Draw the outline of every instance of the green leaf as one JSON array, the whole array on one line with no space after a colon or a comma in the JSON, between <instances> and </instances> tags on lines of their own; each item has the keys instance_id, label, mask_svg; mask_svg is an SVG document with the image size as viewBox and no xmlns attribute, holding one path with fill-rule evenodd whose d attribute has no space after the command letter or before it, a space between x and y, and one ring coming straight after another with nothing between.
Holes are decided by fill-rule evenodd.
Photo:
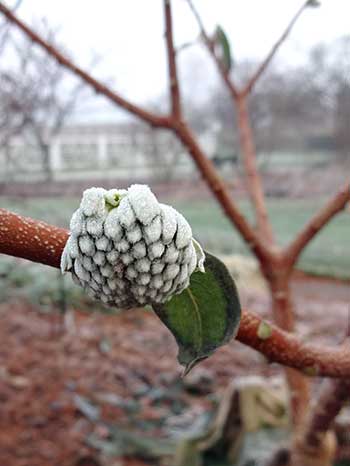
<instances>
[{"instance_id":1,"label":"green leaf","mask_svg":"<svg viewBox=\"0 0 350 466\"><path fill-rule=\"evenodd\" d=\"M222 61L225 67L226 71L230 71L233 65L233 63L230 44L226 34L223 29L218 25L215 32L215 41L217 50L219 57Z\"/></svg>"},{"instance_id":2,"label":"green leaf","mask_svg":"<svg viewBox=\"0 0 350 466\"><path fill-rule=\"evenodd\" d=\"M179 346L178 360L185 368L184 374L188 373L197 363L210 355L219 347L229 342L237 333L240 321L241 311L238 294L233 280L225 265L217 258L206 252L205 273L197 271L192 274L189 287L180 294L172 297L170 301L162 305L153 305L154 309L158 316L173 334Z\"/></svg>"}]
</instances>

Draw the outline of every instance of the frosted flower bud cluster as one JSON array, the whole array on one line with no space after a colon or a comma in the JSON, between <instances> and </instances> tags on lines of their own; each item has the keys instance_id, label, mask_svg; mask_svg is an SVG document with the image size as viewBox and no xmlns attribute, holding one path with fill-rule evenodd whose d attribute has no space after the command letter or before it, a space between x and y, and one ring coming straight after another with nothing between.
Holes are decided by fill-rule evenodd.
<instances>
[{"instance_id":1,"label":"frosted flower bud cluster","mask_svg":"<svg viewBox=\"0 0 350 466\"><path fill-rule=\"evenodd\" d=\"M170 206L159 203L147 185L132 185L126 190L91 188L84 192L80 206L71 218L70 227L71 232L62 254L61 263L62 273L70 271L75 282L82 286L91 297L109 305L127 309L135 306L156 303L163 303L189 286L190 277L196 268L204 272L204 254L200 246L192 237L191 227L182 215Z\"/></svg>"}]
</instances>

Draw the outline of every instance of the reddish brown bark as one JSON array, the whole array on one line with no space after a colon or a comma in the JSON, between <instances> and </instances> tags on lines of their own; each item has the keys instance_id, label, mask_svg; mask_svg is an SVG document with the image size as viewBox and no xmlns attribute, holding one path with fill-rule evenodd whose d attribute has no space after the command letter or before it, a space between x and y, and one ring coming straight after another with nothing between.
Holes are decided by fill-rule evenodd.
<instances>
[{"instance_id":1,"label":"reddish brown bark","mask_svg":"<svg viewBox=\"0 0 350 466\"><path fill-rule=\"evenodd\" d=\"M350 372L350 351L348 347L327 347L304 342L293 334L284 331L272 324L268 324L271 331L269 338L264 339L258 338L258 330L263 321L260 317L248 311L244 311L239 331L237 337L239 341L257 350L266 356L272 362L277 362L286 366L298 369L310 376L347 377L348 372Z\"/></svg>"},{"instance_id":2,"label":"reddish brown bark","mask_svg":"<svg viewBox=\"0 0 350 466\"><path fill-rule=\"evenodd\" d=\"M236 108L238 120L238 129L241 151L247 182L247 188L256 216L258 233L267 245L271 256L269 261L259 259L261 268L270 286L272 297L272 303L274 319L282 329L289 331L294 331L294 316L289 288L289 280L291 268L291 264L286 255L278 252L275 248L272 228L268 216L261 178L257 166L255 145L247 105L247 98L253 87L268 65L292 29L298 18L306 6L307 2L302 5L280 38L276 43L267 57L242 91L237 89L228 71L217 57L213 44L205 30L204 26L192 0L187 1L196 19L205 43L231 96L233 104ZM309 401L309 385L305 377L293 370L288 369L286 373L291 395L292 416L295 425L300 425Z\"/></svg>"},{"instance_id":3,"label":"reddish brown bark","mask_svg":"<svg viewBox=\"0 0 350 466\"><path fill-rule=\"evenodd\" d=\"M253 88L259 79L271 62L281 46L287 38L294 26L298 19L301 15L308 4L310 0L306 0L297 11L293 17L280 37L273 46L263 62L261 63L256 71L253 75L249 80L242 92L243 95L247 95L250 94Z\"/></svg>"},{"instance_id":4,"label":"reddish brown bark","mask_svg":"<svg viewBox=\"0 0 350 466\"><path fill-rule=\"evenodd\" d=\"M282 330L274 324L265 322L258 316L248 311L243 311L242 318L237 338L241 342L255 349L263 354L272 362L277 362L283 365L304 371L308 375L336 377L350 377L350 347L346 345L339 347L327 347L303 342L296 336ZM63 229L0 209L0 253L23 258L58 268L60 264L60 258L64 245L68 238L68 231ZM259 330L263 324L270 330L268 336L259 336Z\"/></svg>"},{"instance_id":5,"label":"reddish brown bark","mask_svg":"<svg viewBox=\"0 0 350 466\"><path fill-rule=\"evenodd\" d=\"M173 32L172 16L171 5L170 0L163 0L164 4L165 23L166 27L165 33L167 50L168 64L168 72L170 91L172 111L171 111L173 118L178 120L182 118L181 102L180 91L177 71L176 60L176 53L174 45Z\"/></svg>"},{"instance_id":6,"label":"reddish brown bark","mask_svg":"<svg viewBox=\"0 0 350 466\"><path fill-rule=\"evenodd\" d=\"M242 150L242 157L245 170L246 180L246 184L248 192L255 210L258 231L267 243L273 244L274 242L273 234L267 211L261 178L258 171L256 156L256 150L254 144L254 139L250 122L247 105L247 101L244 96L240 96L236 101L240 146Z\"/></svg>"},{"instance_id":7,"label":"reddish brown bark","mask_svg":"<svg viewBox=\"0 0 350 466\"><path fill-rule=\"evenodd\" d=\"M183 143L188 149L192 157L200 172L224 211L228 217L235 226L261 264L267 264L275 259L274 252L270 250L263 242L260 237L253 229L234 203L225 183L216 170L211 160L205 156L194 135L187 125L180 123L175 129L176 134Z\"/></svg>"},{"instance_id":8,"label":"reddish brown bark","mask_svg":"<svg viewBox=\"0 0 350 466\"><path fill-rule=\"evenodd\" d=\"M220 59L216 55L213 41L209 38L202 21L192 1L193 0L186 0L196 19L206 46L217 67L218 71L226 86L231 96L233 104L236 108L238 120L238 130L242 157L247 181L246 186L255 211L259 235L268 243L273 243L273 232L268 217L263 190L261 178L258 171L256 161L256 152L254 144L254 140L247 107L246 96L240 91L236 87L229 72Z\"/></svg>"},{"instance_id":9,"label":"reddish brown bark","mask_svg":"<svg viewBox=\"0 0 350 466\"><path fill-rule=\"evenodd\" d=\"M314 400L312 408L310 409L303 429L300 434L296 438L291 453L291 457L290 466L333 466L335 458L337 444L335 435L332 429L334 421L344 404L350 397L350 380L325 380L322 385L318 395Z\"/></svg>"},{"instance_id":10,"label":"reddish brown bark","mask_svg":"<svg viewBox=\"0 0 350 466\"><path fill-rule=\"evenodd\" d=\"M319 436L326 432L332 427L335 418L340 411L344 404L350 397L350 380L325 380L322 385L319 395L315 399L313 403L314 410L310 413L305 430L305 444L317 448L320 441Z\"/></svg>"},{"instance_id":11,"label":"reddish brown bark","mask_svg":"<svg viewBox=\"0 0 350 466\"><path fill-rule=\"evenodd\" d=\"M21 21L5 6L0 2L0 11L33 41L45 50L63 66L78 76L97 92L102 94L119 106L153 126L172 129L188 150L206 182L226 213L258 259L264 274L269 282L272 294L273 313L276 321L282 328L290 331L294 328L293 313L288 286L290 272L302 250L329 220L343 208L349 200L350 193L348 185L318 214L310 221L288 248L281 252L276 249L272 242L273 237L266 210L261 180L256 165L256 155L246 102L246 98L286 38L308 2L304 2L284 32L243 90L237 89L228 71L216 55L213 43L206 33L202 22L191 1L187 0L195 14L205 42L231 95L233 101L237 106L241 147L248 180L248 187L255 210L259 229L257 234L241 213L232 199L225 184L203 151L187 124L182 121L180 92L176 66L176 57L174 49L170 0L164 0L169 79L172 110L170 115L157 115L131 103L96 80L64 56L50 44L46 42ZM303 343L294 336L277 328L271 324L271 335L266 339L261 339L257 334L262 321L256 316L244 311L238 339L266 355L272 360L291 367L303 370L309 374L336 377L345 376L350 378L350 349L345 347L327 348ZM57 267L62 249L67 237L67 232L29 219L25 219L5 211L0 211L0 252L40 262ZM293 392L299 394L294 403L296 411L301 411L307 400L306 381L293 371L288 371L287 375Z\"/></svg>"},{"instance_id":12,"label":"reddish brown bark","mask_svg":"<svg viewBox=\"0 0 350 466\"><path fill-rule=\"evenodd\" d=\"M306 225L303 229L285 250L284 252L285 260L291 266L293 266L297 260L300 254L307 245L328 222L337 214L342 211L350 200L350 184L348 181L339 192L332 198L328 202Z\"/></svg>"},{"instance_id":13,"label":"reddish brown bark","mask_svg":"<svg viewBox=\"0 0 350 466\"><path fill-rule=\"evenodd\" d=\"M203 23L200 16L197 11L192 1L193 0L186 0L198 24L200 31L201 35L208 50L218 70L220 75L224 82L231 96L234 101L238 98L239 92L236 87L229 74L229 72L222 62L223 61L219 60L215 52L214 42L212 41L206 31Z\"/></svg>"},{"instance_id":14,"label":"reddish brown bark","mask_svg":"<svg viewBox=\"0 0 350 466\"><path fill-rule=\"evenodd\" d=\"M289 332L295 331L295 322L294 313L290 290L290 272L284 268L280 269L277 268L270 278L270 285L272 300L272 310L275 322L283 329ZM290 368L286 368L286 375L290 392L291 411L294 425L299 427L303 423L304 417L307 412L310 398L310 389L308 379L301 373Z\"/></svg>"},{"instance_id":15,"label":"reddish brown bark","mask_svg":"<svg viewBox=\"0 0 350 466\"><path fill-rule=\"evenodd\" d=\"M68 232L67 230L49 225L44 222L34 220L30 218L21 216L0 208L0 253L23 258L32 261L37 262L54 267L60 267L60 259L63 249L68 237Z\"/></svg>"}]
</instances>

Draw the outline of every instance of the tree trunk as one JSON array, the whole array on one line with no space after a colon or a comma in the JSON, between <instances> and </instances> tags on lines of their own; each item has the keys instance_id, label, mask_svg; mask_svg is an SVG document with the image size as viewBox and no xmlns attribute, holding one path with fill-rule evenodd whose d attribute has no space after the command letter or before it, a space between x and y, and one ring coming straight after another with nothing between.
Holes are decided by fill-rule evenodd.
<instances>
[{"instance_id":1,"label":"tree trunk","mask_svg":"<svg viewBox=\"0 0 350 466\"><path fill-rule=\"evenodd\" d=\"M304 442L304 430L307 420L307 416L310 412L310 387L309 380L298 371L287 367L285 371L290 393L290 403L291 415L293 426L293 435L290 462L289 466L332 466L336 450L336 441L334 433L330 430L322 433L317 438L316 442ZM290 283L292 270L282 264L276 264L268 277L272 299L272 307L274 319L278 325L286 331L293 332L295 324L293 305L290 290Z\"/></svg>"}]
</instances>

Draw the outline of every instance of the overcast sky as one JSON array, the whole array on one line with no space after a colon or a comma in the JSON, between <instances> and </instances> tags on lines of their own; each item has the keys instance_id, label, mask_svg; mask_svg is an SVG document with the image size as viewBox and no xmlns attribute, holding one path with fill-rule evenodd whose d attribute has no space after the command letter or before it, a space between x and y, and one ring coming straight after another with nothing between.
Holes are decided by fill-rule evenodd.
<instances>
[{"instance_id":1,"label":"overcast sky","mask_svg":"<svg viewBox=\"0 0 350 466\"><path fill-rule=\"evenodd\" d=\"M101 58L95 73L99 78L113 78L115 86L119 92L137 102L144 102L154 99L164 92L166 84L166 72L163 35L164 29L161 0L101 0L97 1L79 0L24 0L17 14L28 23L35 18L46 17L50 25L61 26L59 40L77 57L79 65L84 66L88 65L94 55L98 54ZM209 31L219 24L224 28L230 38L234 56L237 61L248 57L263 58L301 3L300 0L194 0ZM350 0L323 0L321 8L309 8L299 20L286 46L282 48L279 57L287 61L301 60L306 51L314 44L321 41L328 42L339 36L350 33ZM185 78L187 68L200 83L201 88L205 89L213 78L213 71L206 59L205 52L197 49L182 51L180 62ZM178 45L196 38L198 29L185 0L173 0L175 39ZM197 64L191 68L186 66L190 61Z\"/></svg>"}]
</instances>

